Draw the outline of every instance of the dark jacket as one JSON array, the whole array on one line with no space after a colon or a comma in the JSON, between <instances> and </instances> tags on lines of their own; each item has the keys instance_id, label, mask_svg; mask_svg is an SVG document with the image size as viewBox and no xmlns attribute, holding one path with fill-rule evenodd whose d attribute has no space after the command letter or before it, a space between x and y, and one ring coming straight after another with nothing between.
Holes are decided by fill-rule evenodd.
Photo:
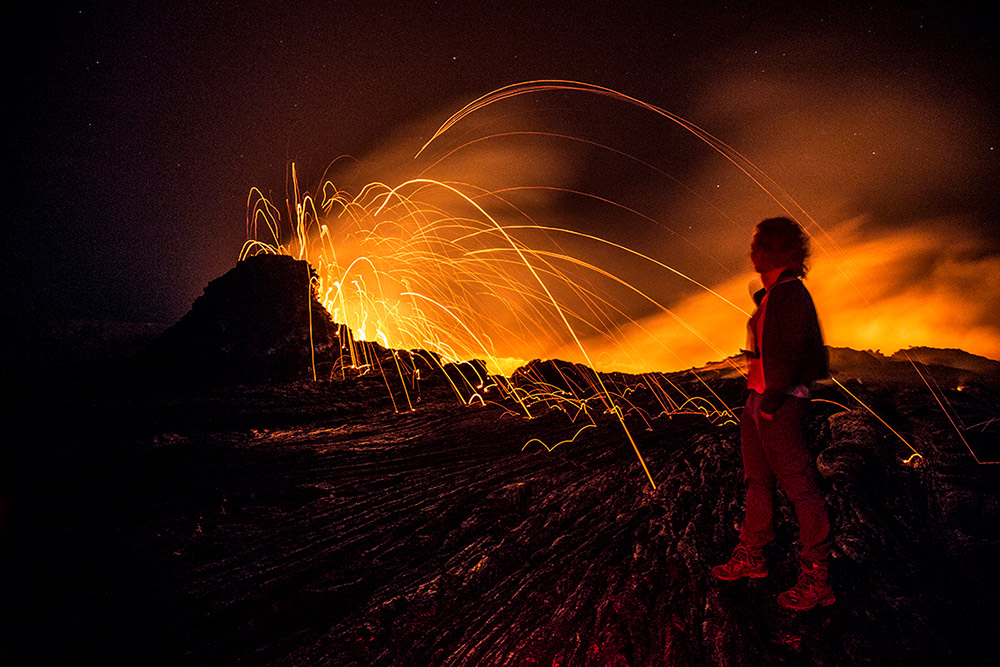
<instances>
[{"instance_id":1,"label":"dark jacket","mask_svg":"<svg viewBox=\"0 0 1000 667\"><path fill-rule=\"evenodd\" d=\"M765 309L761 340L758 344L764 374L765 388L760 405L763 412L773 414L784 403L789 389L798 385L809 386L812 382L829 376L829 359L820 328L814 304L808 291L800 279L783 281L794 276L792 272L784 272L771 288ZM761 290L753 297L758 304L764 295L765 290Z\"/></svg>"}]
</instances>

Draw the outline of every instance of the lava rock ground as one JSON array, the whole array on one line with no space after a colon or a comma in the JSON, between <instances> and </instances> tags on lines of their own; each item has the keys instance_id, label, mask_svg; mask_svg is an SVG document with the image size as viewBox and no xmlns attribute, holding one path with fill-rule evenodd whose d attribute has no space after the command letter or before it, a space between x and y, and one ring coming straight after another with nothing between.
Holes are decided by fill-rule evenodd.
<instances>
[{"instance_id":1,"label":"lava rock ground","mask_svg":"<svg viewBox=\"0 0 1000 667\"><path fill-rule=\"evenodd\" d=\"M738 429L690 414L629 423L658 487L651 488L616 418L605 416L584 432L560 410L523 420L498 405L462 407L442 392L426 392L416 411L396 413L379 380L362 377L331 383L303 382L169 394L99 383L69 391L43 379L8 395L14 445L5 449L3 483L8 509L3 533L1 651L13 664L376 665L565 665L990 664L998 609L995 584L1000 466L977 465L925 388L852 388L923 452L922 466L903 465L907 452L901 441L868 413L817 402L808 428L834 523L837 553L831 569L838 600L832 607L794 614L778 609L774 596L795 581L795 525L789 504L781 500L768 578L752 582L718 583L707 574L733 547L743 507ZM993 435L1000 391L989 383L949 395L953 413ZM738 381L719 389L731 403L738 403Z\"/></svg>"}]
</instances>

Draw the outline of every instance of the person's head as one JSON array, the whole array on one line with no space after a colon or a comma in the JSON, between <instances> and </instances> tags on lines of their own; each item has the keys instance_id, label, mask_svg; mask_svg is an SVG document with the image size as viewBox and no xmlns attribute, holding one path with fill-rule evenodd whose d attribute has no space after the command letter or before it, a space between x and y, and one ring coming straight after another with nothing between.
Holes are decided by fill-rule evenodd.
<instances>
[{"instance_id":1,"label":"person's head","mask_svg":"<svg viewBox=\"0 0 1000 667\"><path fill-rule=\"evenodd\" d=\"M809 256L809 240L801 226L793 220L782 217L764 219L756 226L751 244L750 258L755 270L762 274L778 268L793 270L798 276L804 276L807 270L806 263Z\"/></svg>"}]
</instances>

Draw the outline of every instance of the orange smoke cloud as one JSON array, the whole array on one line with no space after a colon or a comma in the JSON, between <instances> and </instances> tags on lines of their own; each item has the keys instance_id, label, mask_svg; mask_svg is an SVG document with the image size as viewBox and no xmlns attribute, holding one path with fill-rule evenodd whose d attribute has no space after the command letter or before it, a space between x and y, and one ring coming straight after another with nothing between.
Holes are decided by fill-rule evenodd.
<instances>
[{"instance_id":1,"label":"orange smoke cloud","mask_svg":"<svg viewBox=\"0 0 1000 667\"><path fill-rule=\"evenodd\" d=\"M901 232L861 235L859 219L835 227L826 243L814 242L814 255L806 283L814 298L828 345L888 353L914 346L957 348L993 359L1000 359L1000 325L995 314L1000 311L1000 258L991 255L977 256L977 240L945 220ZM746 314L704 291L679 301L671 309L673 315L659 314L644 319L628 329L620 347L595 344L593 358L607 371L678 370L700 365L737 353L745 341ZM755 276L749 269L745 274L713 286L713 290L749 311L753 308L749 293Z\"/></svg>"},{"instance_id":2,"label":"orange smoke cloud","mask_svg":"<svg viewBox=\"0 0 1000 667\"><path fill-rule=\"evenodd\" d=\"M889 352L912 346L957 348L994 359L1000 358L1000 281L1000 256L979 254L979 241L963 230L962 226L946 218L921 226L911 226L903 232L861 236L857 220L842 225L833 235L839 242L841 259L821 256L816 259L808 283L823 317L824 329L828 344Z\"/></svg>"}]
</instances>

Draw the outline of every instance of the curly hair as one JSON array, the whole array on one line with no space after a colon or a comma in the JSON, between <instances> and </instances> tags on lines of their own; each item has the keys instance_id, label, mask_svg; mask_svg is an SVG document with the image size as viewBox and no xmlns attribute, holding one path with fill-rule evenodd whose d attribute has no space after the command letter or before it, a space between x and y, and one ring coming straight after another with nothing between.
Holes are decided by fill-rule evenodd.
<instances>
[{"instance_id":1,"label":"curly hair","mask_svg":"<svg viewBox=\"0 0 1000 667\"><path fill-rule=\"evenodd\" d=\"M804 277L808 269L807 262L810 255L810 247L809 238L803 229L797 222L785 217L777 217L764 220L758 224L755 230L755 239L762 250L782 259L785 264L796 269L797 275Z\"/></svg>"}]
</instances>

